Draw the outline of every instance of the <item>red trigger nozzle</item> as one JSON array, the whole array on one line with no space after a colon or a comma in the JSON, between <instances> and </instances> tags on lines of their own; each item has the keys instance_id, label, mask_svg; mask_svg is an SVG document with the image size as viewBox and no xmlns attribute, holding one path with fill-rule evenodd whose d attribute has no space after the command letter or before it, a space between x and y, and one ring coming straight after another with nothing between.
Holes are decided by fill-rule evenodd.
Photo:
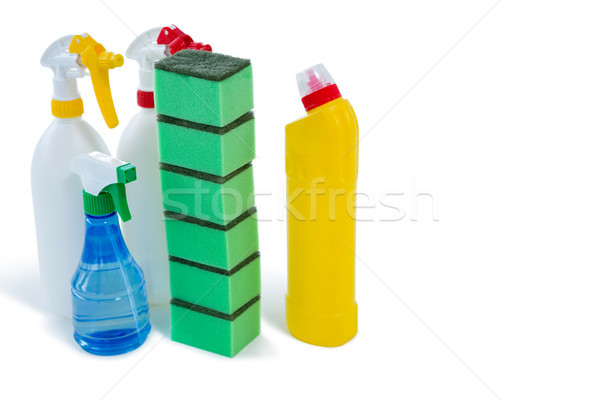
<instances>
[{"instance_id":1,"label":"red trigger nozzle","mask_svg":"<svg viewBox=\"0 0 600 400\"><path fill-rule=\"evenodd\" d=\"M194 42L192 38L174 25L170 25L161 29L161 31L157 39L157 44L167 45L170 53L172 55L183 49L187 49L205 51L212 51L212 47L208 44L204 44L200 42Z\"/></svg>"}]
</instances>

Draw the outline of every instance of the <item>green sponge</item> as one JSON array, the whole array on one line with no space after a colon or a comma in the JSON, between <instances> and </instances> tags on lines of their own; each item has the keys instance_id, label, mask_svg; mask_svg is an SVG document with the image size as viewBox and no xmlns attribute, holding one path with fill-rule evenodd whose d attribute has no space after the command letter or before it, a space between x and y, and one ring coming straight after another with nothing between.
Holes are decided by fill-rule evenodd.
<instances>
[{"instance_id":1,"label":"green sponge","mask_svg":"<svg viewBox=\"0 0 600 400\"><path fill-rule=\"evenodd\" d=\"M251 161L255 156L255 126L253 113L249 112L222 128L192 122L158 114L158 126L159 160L164 163L175 165L216 175L223 176L227 175Z\"/></svg>"},{"instance_id":2,"label":"green sponge","mask_svg":"<svg viewBox=\"0 0 600 400\"><path fill-rule=\"evenodd\" d=\"M171 299L171 334L172 340L229 357L233 357L249 343L260 334L260 297L256 296L233 314L220 313L176 299Z\"/></svg>"},{"instance_id":3,"label":"green sponge","mask_svg":"<svg viewBox=\"0 0 600 400\"><path fill-rule=\"evenodd\" d=\"M191 50L182 50L174 55L163 59L155 63L155 104L157 113L203 124L222 127L234 121L253 108L253 94L252 71L250 60L237 58L217 53Z\"/></svg>"},{"instance_id":4,"label":"green sponge","mask_svg":"<svg viewBox=\"0 0 600 400\"><path fill-rule=\"evenodd\" d=\"M162 196L164 209L222 225L226 225L254 205L253 167L249 163L225 177L220 177L167 164L161 163L160 168L162 187Z\"/></svg>"},{"instance_id":5,"label":"green sponge","mask_svg":"<svg viewBox=\"0 0 600 400\"><path fill-rule=\"evenodd\" d=\"M260 266L259 253L256 252L229 271L223 270L171 256L170 261L170 280L172 297L217 311L229 314L234 312L260 293Z\"/></svg>"},{"instance_id":6,"label":"green sponge","mask_svg":"<svg viewBox=\"0 0 600 400\"><path fill-rule=\"evenodd\" d=\"M230 270L249 256L258 250L258 231L256 215L256 208L254 206L226 225L221 225L170 211L164 211L168 253L172 256L226 270Z\"/></svg>"}]
</instances>

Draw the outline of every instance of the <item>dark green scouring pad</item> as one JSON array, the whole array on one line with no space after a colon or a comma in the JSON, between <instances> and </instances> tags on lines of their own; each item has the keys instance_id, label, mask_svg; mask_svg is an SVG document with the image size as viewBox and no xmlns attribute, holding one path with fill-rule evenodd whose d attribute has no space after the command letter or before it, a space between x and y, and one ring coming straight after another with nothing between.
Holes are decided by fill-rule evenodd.
<instances>
[{"instance_id":1,"label":"dark green scouring pad","mask_svg":"<svg viewBox=\"0 0 600 400\"><path fill-rule=\"evenodd\" d=\"M192 122L159 114L158 121L159 160L164 163L175 165L216 175L223 176L227 175L251 161L255 156L255 126L253 113L249 112L222 128Z\"/></svg>"},{"instance_id":2,"label":"dark green scouring pad","mask_svg":"<svg viewBox=\"0 0 600 400\"><path fill-rule=\"evenodd\" d=\"M256 296L232 314L221 313L176 299L171 299L171 340L229 357L234 356L260 334L260 297Z\"/></svg>"},{"instance_id":3,"label":"dark green scouring pad","mask_svg":"<svg viewBox=\"0 0 600 400\"><path fill-rule=\"evenodd\" d=\"M249 60L211 52L188 50L182 50L174 55L158 61L155 65L155 104L157 113L177 118L213 126L222 127L234 121L253 108L253 96L252 67Z\"/></svg>"},{"instance_id":4,"label":"dark green scouring pad","mask_svg":"<svg viewBox=\"0 0 600 400\"><path fill-rule=\"evenodd\" d=\"M253 169L251 164L247 164L239 169L224 177L204 173L168 164L159 164L162 186L162 195L164 209L222 225L226 225L254 205Z\"/></svg>"},{"instance_id":5,"label":"dark green scouring pad","mask_svg":"<svg viewBox=\"0 0 600 400\"><path fill-rule=\"evenodd\" d=\"M231 270L228 271L189 261L172 256L169 258L170 264L170 274L171 296L181 300L217 311L230 314L234 312L260 293L260 264L259 253L255 252Z\"/></svg>"},{"instance_id":6,"label":"dark green scouring pad","mask_svg":"<svg viewBox=\"0 0 600 400\"><path fill-rule=\"evenodd\" d=\"M256 213L256 208L252 207L235 219L226 225L221 225L170 211L164 211L168 251L171 256L226 270L232 269L250 255L258 251L258 231Z\"/></svg>"}]
</instances>

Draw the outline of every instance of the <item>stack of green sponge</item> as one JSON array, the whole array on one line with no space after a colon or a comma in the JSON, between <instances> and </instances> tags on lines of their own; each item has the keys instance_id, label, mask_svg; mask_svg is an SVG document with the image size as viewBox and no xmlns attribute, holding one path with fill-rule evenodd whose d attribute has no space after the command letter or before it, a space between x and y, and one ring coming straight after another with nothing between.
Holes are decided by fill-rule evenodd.
<instances>
[{"instance_id":1,"label":"stack of green sponge","mask_svg":"<svg viewBox=\"0 0 600 400\"><path fill-rule=\"evenodd\" d=\"M158 119L160 169L170 267L172 340L220 354L233 357L260 333L260 273L257 226L252 166L251 162L255 156L252 70L250 61L211 52L183 50L155 64L155 101Z\"/></svg>"}]
</instances>

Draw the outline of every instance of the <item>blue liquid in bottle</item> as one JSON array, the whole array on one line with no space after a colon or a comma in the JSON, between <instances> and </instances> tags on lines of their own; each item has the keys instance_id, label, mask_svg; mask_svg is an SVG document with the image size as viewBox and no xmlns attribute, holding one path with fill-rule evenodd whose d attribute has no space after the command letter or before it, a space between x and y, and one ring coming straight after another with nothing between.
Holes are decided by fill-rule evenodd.
<instances>
[{"instance_id":1,"label":"blue liquid in bottle","mask_svg":"<svg viewBox=\"0 0 600 400\"><path fill-rule=\"evenodd\" d=\"M131 351L143 344L151 328L149 320L149 309L143 272L132 257L123 239L116 212L102 216L86 215L86 230L84 247L79 265L72 279L72 300L74 335L75 340L85 350L96 355L116 355Z\"/></svg>"}]
</instances>

